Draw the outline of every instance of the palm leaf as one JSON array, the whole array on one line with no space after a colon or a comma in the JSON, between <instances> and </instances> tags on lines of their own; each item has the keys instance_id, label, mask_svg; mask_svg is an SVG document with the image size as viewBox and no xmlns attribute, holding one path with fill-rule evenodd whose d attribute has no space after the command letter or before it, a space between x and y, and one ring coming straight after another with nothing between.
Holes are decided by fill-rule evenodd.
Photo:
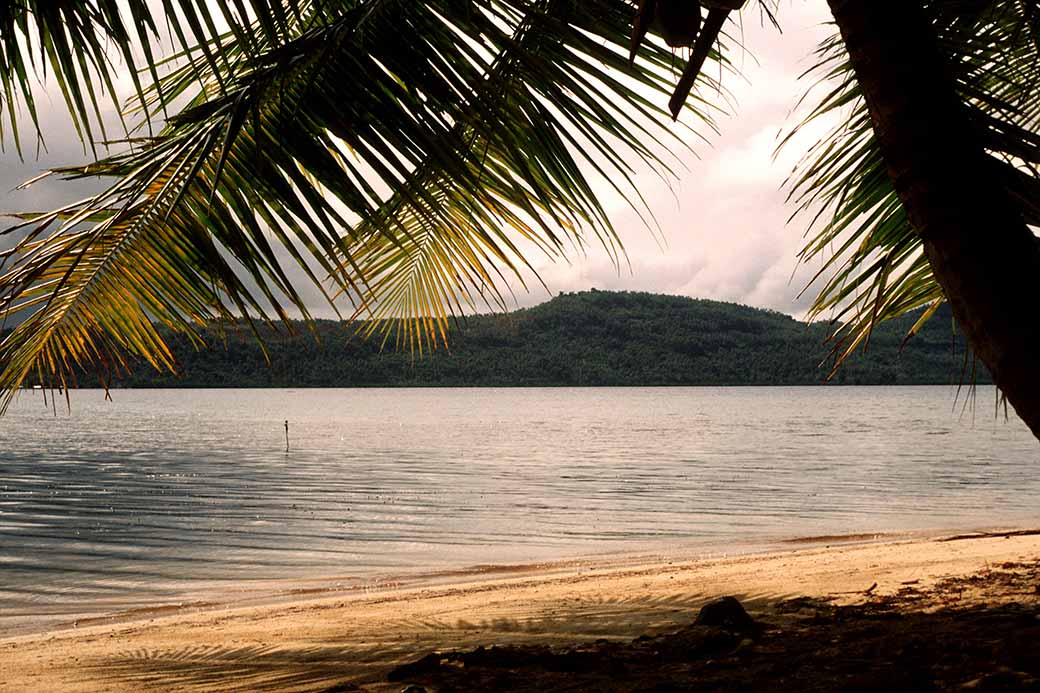
<instances>
[{"instance_id":1,"label":"palm leaf","mask_svg":"<svg viewBox=\"0 0 1040 693\"><path fill-rule=\"evenodd\" d=\"M239 315L287 321L290 308L307 315L307 307L288 277L286 262L294 263L317 284L350 297L362 312L405 327L413 347L434 340L448 317L475 305L478 295L496 303L503 275L520 273L527 242L554 255L594 237L617 252L617 237L593 190L596 175L619 187L638 207L638 194L628 176L633 155L667 172L667 149L679 146L663 108L671 88L671 55L657 40L645 43L631 67L626 56L632 8L622 0L467 0L288 3L281 12L267 2L249 23L232 21L224 34L202 4L182 1L173 8L184 15L173 25L183 47L158 82L139 91L140 116L175 109L158 135L135 140L133 148L85 167L55 171L59 176L113 176L114 184L101 194L14 227L26 237L3 257L7 267L0 279L0 310L28 315L0 345L0 385L9 396L28 375L63 388L74 382L77 363L120 369L133 354L160 368L174 367L153 321L194 336L199 323ZM695 97L689 109L710 126L711 107Z\"/></svg>"},{"instance_id":2,"label":"palm leaf","mask_svg":"<svg viewBox=\"0 0 1040 693\"><path fill-rule=\"evenodd\" d=\"M0 5L0 144L11 140L21 155L22 134L18 130L19 111L24 108L40 139L37 105L33 95L35 79L48 73L57 85L75 127L87 147L107 139L101 101L108 99L119 111L121 105L113 83L115 75L130 74L139 104L143 105L148 85L140 79L142 73L150 77L152 87L160 82L159 70L164 62L151 47L160 41L159 28L169 26L188 67L199 78L222 75L217 63L220 52L211 47L229 32L240 39L239 49L255 57L268 47L282 43L313 0L283 0L273 3L266 0L163 0L162 5L146 0L21 0Z\"/></svg>"},{"instance_id":3,"label":"palm leaf","mask_svg":"<svg viewBox=\"0 0 1040 693\"><path fill-rule=\"evenodd\" d=\"M822 281L812 308L812 317L828 316L837 324L833 335L836 367L858 347L867 344L875 324L927 305L923 321L945 297L924 256L921 239L911 225L883 161L864 102L840 38L835 34L818 48L816 65L807 73L816 77L812 91L823 92L818 104L780 146L784 146L799 129L816 120L835 119L839 124L807 153L789 182L797 214L811 214L813 233L801 252L801 260L821 263L812 283ZM964 102L989 152L993 170L975 173L1006 179L1009 198L1018 204L1028 222L1040 221L1040 186L1034 166L1040 155L1040 80L1040 46L1032 29L1032 2L945 0L926 4Z\"/></svg>"}]
</instances>

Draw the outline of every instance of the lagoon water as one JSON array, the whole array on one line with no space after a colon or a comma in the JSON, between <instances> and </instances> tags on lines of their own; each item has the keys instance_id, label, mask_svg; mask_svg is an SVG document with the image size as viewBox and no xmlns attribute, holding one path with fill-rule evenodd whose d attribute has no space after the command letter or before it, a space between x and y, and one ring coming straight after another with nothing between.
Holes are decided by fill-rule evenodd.
<instances>
[{"instance_id":1,"label":"lagoon water","mask_svg":"<svg viewBox=\"0 0 1040 693\"><path fill-rule=\"evenodd\" d=\"M42 392L25 391L0 424L0 635L70 622L73 618L248 591L249 586L327 579L342 585L479 564L516 563L682 546L719 553L804 535L1040 525L1040 446L1019 420L994 414L994 389L979 387L973 414L953 387L875 388L764 388L231 390L114 391L111 403L98 391L73 392L71 412L44 405ZM290 450L286 453L283 420L289 420Z\"/></svg>"}]
</instances>

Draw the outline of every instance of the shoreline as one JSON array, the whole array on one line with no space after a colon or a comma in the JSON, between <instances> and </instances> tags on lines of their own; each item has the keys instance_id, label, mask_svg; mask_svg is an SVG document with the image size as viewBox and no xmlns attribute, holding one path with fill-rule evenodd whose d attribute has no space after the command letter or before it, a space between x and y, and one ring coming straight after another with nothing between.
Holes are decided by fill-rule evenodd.
<instances>
[{"instance_id":1,"label":"shoreline","mask_svg":"<svg viewBox=\"0 0 1040 693\"><path fill-rule=\"evenodd\" d=\"M529 562L464 564L422 568L369 576L349 575L323 575L306 578L273 578L241 583L237 589L204 586L187 589L176 597L156 600L147 606L119 606L107 609L85 607L83 612L51 615L44 623L18 622L6 632L0 630L0 645L13 638L53 635L88 627L126 625L166 616L203 614L217 611L270 607L325 598L385 595L404 590L478 584L496 580L537 576L546 578L574 573L642 567L675 562L693 564L777 555L793 551L881 544L892 544L1040 534L1040 529L994 525L985 527L899 530L749 539L735 543L666 542L640 551L619 549Z\"/></svg>"},{"instance_id":2,"label":"shoreline","mask_svg":"<svg viewBox=\"0 0 1040 693\"><path fill-rule=\"evenodd\" d=\"M534 575L549 576L590 570L643 566L665 561L704 562L778 553L798 548L826 548L833 544L845 546L936 539L946 536L1010 532L1040 532L994 525L987 527L899 530L749 539L728 543L685 541L670 541L639 550L615 549L526 562L464 564L429 567L375 575L320 575L312 577L272 578L240 583L236 589L206 585L188 587L174 597L153 599L149 605L129 604L106 608L99 604L85 604L83 611L48 615L42 622L34 623L29 618L14 621L14 625L0 630L0 644L11 638L26 636L43 636L92 626L129 624L163 615L194 614L230 609L273 606L325 597L384 594L403 589L477 583L496 579Z\"/></svg>"},{"instance_id":3,"label":"shoreline","mask_svg":"<svg viewBox=\"0 0 1040 693\"><path fill-rule=\"evenodd\" d=\"M128 621L84 624L77 628L0 638L0 666L5 672L0 691L19 690L29 685L54 691L128 690L325 690L344 681L355 681L366 690L397 690L384 684L388 668L434 649L458 649L486 644L526 642L558 643L633 637L691 623L700 605L719 595L736 594L752 613L778 601L800 596L829 597L840 603L861 600L865 593L894 594L905 584L928 585L954 575L967 575L1007 561L1040 559L1040 530L1006 530L995 533L966 533L866 541L862 535L807 537L781 550L696 560L676 554L522 566L476 566L468 572L442 571L440 583L387 586L380 590L296 592L265 604L229 605L176 613L150 612Z\"/></svg>"}]
</instances>

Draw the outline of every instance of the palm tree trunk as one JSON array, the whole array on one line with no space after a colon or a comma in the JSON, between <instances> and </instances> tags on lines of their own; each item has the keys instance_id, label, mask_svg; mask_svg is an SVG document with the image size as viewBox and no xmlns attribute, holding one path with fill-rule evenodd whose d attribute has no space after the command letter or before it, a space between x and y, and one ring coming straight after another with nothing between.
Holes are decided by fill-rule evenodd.
<instances>
[{"instance_id":1,"label":"palm tree trunk","mask_svg":"<svg viewBox=\"0 0 1040 693\"><path fill-rule=\"evenodd\" d=\"M935 32L923 12L921 0L828 0L868 106L887 168L936 276L972 349L991 372L996 383L1031 430L1040 439L1040 322L1035 315L1040 298L1040 250L1019 209L996 179L987 173L992 167L937 46Z\"/></svg>"}]
</instances>

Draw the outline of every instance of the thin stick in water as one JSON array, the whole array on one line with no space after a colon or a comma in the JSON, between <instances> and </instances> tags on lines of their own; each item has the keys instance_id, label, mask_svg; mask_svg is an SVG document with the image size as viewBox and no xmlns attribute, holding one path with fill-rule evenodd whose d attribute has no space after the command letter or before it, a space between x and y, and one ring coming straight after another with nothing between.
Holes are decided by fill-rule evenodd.
<instances>
[{"instance_id":1,"label":"thin stick in water","mask_svg":"<svg viewBox=\"0 0 1040 693\"><path fill-rule=\"evenodd\" d=\"M284 425L285 429L286 445L285 453L289 453L289 427L288 420L285 420Z\"/></svg>"}]
</instances>

